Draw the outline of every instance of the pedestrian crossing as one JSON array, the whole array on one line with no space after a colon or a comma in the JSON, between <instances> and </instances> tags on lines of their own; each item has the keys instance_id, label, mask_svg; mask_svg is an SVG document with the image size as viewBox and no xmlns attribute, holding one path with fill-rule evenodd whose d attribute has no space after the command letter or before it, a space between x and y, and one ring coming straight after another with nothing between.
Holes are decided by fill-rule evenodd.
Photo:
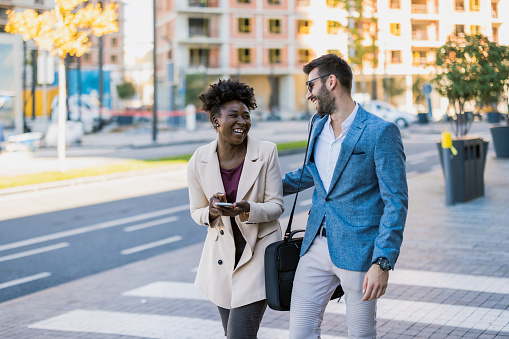
<instances>
[{"instance_id":1,"label":"pedestrian crossing","mask_svg":"<svg viewBox=\"0 0 509 339\"><path fill-rule=\"evenodd\" d=\"M30 329L38 329L69 332L80 332L122 335L145 338L225 338L218 315L207 319L159 314L148 314L99 310L77 309L30 325ZM405 322L439 327L446 326L455 329L489 331L509 336L509 307L497 308L465 306L434 302L406 300L383 297L378 302L377 313L379 321L384 320L390 322ZM505 278L408 270L401 269L392 273L390 279L390 287L414 286L430 288L449 289L501 294L509 296L509 279ZM120 298L142 298L142 302L148 298L172 300L190 300L189 305L202 302L209 303L190 282L164 281L157 281L120 293ZM262 323L258 338L288 338L288 328L270 328L271 321L267 327ZM346 306L344 302L331 301L326 310L326 315L346 315ZM321 338L328 339L346 339L325 333Z\"/></svg>"}]
</instances>

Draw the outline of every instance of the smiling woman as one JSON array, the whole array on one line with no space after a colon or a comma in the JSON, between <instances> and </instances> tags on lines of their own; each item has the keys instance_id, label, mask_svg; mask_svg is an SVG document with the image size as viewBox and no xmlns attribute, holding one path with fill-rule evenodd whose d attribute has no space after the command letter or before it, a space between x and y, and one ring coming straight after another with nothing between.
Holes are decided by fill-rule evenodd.
<instances>
[{"instance_id":1,"label":"smiling woman","mask_svg":"<svg viewBox=\"0 0 509 339\"><path fill-rule=\"evenodd\" d=\"M207 226L207 235L195 283L201 293L218 306L225 333L228 338L256 338L259 326L267 304L265 292L264 261L265 248L271 243L280 240L281 236L278 219L283 212L282 185L276 144L253 139L247 136L251 126L250 110L257 108L252 87L238 81L229 79L211 85L207 91L198 97L203 103L202 110L206 111L212 126L217 130L217 139L209 144L198 148L190 160L188 167L188 179L191 215L197 224ZM232 205L224 206L224 202Z\"/></svg>"}]
</instances>

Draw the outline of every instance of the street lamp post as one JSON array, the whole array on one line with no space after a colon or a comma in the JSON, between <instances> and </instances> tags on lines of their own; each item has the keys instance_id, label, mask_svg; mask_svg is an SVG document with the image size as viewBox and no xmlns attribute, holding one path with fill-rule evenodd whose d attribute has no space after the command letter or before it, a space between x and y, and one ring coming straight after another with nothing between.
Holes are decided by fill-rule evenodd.
<instances>
[{"instance_id":1,"label":"street lamp post","mask_svg":"<svg viewBox=\"0 0 509 339\"><path fill-rule=\"evenodd\" d=\"M152 138L154 144L157 140L157 69L156 48L157 44L156 37L156 0L153 0L153 96L152 129Z\"/></svg>"}]
</instances>

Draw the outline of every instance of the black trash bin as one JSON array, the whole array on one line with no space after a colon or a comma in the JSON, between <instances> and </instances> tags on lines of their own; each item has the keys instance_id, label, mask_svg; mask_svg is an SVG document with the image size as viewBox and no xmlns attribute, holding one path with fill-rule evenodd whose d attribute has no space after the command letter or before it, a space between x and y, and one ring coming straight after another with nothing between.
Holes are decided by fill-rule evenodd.
<instances>
[{"instance_id":1,"label":"black trash bin","mask_svg":"<svg viewBox=\"0 0 509 339\"><path fill-rule=\"evenodd\" d=\"M427 124L429 121L428 117L428 113L418 113L418 120L419 124Z\"/></svg>"},{"instance_id":2,"label":"black trash bin","mask_svg":"<svg viewBox=\"0 0 509 339\"><path fill-rule=\"evenodd\" d=\"M453 147L457 150L458 154L451 159L451 168L452 194L454 202L465 202L479 197L484 196L484 171L488 146L489 142L479 138L472 138L470 139L457 139L453 140ZM441 164L443 170L443 150L440 141L437 145L439 151Z\"/></svg>"},{"instance_id":3,"label":"black trash bin","mask_svg":"<svg viewBox=\"0 0 509 339\"><path fill-rule=\"evenodd\" d=\"M496 124L500 122L501 120L501 114L498 112L489 112L486 114L487 116L488 123L492 124Z\"/></svg>"}]
</instances>

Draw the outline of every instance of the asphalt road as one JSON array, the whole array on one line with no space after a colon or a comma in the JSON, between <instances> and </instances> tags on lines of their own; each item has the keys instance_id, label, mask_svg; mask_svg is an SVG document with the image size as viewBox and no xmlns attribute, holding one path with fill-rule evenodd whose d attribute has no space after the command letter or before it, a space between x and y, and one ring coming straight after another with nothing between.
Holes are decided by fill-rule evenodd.
<instances>
[{"instance_id":1,"label":"asphalt road","mask_svg":"<svg viewBox=\"0 0 509 339\"><path fill-rule=\"evenodd\" d=\"M1 221L0 228L0 302L15 298L73 280L204 241L206 232L192 221L189 215L187 188L164 189L166 177L173 174L165 174L153 178L131 178L89 188L96 194L97 200L115 190L137 190L136 186L140 180L149 180L150 184L161 188L126 197L121 194L107 201L90 203L93 199L69 208L55 208L43 213L32 212L24 214L22 200L17 205L22 216ZM434 142L406 143L407 171L409 177L439 168L438 155ZM63 191L47 192L36 200L38 204L57 205L66 199L79 201L84 195L82 186ZM282 173L297 168L302 162L304 153L281 156ZM300 193L296 213L305 211L310 208L312 189ZM285 197L285 216L289 215L294 197ZM27 199L26 211L31 211L34 203Z\"/></svg>"}]
</instances>

